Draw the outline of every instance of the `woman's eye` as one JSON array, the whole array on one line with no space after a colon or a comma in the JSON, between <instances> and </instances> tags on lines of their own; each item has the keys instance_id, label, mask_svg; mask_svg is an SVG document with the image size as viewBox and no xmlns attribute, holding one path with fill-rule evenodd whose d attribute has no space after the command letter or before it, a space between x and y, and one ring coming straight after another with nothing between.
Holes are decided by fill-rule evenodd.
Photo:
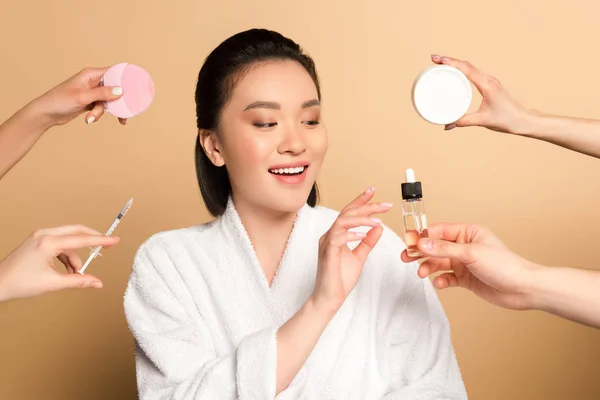
<instances>
[{"instance_id":1,"label":"woman's eye","mask_svg":"<svg viewBox=\"0 0 600 400\"><path fill-rule=\"evenodd\" d=\"M278 124L275 122L273 123L253 123L254 126L258 128L270 128L275 126Z\"/></svg>"},{"instance_id":2,"label":"woman's eye","mask_svg":"<svg viewBox=\"0 0 600 400\"><path fill-rule=\"evenodd\" d=\"M308 120L310 121L305 121L306 124L310 126L314 126L319 124L320 122L317 120Z\"/></svg>"}]
</instances>

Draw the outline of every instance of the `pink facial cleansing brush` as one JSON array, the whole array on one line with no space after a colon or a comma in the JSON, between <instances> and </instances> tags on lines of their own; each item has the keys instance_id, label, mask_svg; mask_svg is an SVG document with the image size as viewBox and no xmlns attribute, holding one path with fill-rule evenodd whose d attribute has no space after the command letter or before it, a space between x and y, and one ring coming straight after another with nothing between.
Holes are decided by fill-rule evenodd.
<instances>
[{"instance_id":1,"label":"pink facial cleansing brush","mask_svg":"<svg viewBox=\"0 0 600 400\"><path fill-rule=\"evenodd\" d=\"M148 72L136 65L125 63L121 63L113 66L103 75L102 82L102 86L117 86L123 88L123 95L119 98L112 101L106 102L106 110L111 114L120 118L130 118L143 112L149 107L153 100L155 93L154 83Z\"/></svg>"}]
</instances>

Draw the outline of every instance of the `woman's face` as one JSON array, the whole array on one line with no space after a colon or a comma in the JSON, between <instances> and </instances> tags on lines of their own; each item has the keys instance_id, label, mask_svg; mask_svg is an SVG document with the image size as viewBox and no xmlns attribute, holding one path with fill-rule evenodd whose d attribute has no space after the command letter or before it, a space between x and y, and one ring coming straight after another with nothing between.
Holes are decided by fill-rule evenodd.
<instances>
[{"instance_id":1,"label":"woman's face","mask_svg":"<svg viewBox=\"0 0 600 400\"><path fill-rule=\"evenodd\" d=\"M292 61L274 61L254 65L250 68L233 89L232 97L222 110L219 135L214 137L218 154L228 171L236 204L243 201L245 205L251 205L284 212L295 212L305 204L319 171L328 147L327 133L321 119L321 109L315 85L309 74L299 63Z\"/></svg>"}]
</instances>

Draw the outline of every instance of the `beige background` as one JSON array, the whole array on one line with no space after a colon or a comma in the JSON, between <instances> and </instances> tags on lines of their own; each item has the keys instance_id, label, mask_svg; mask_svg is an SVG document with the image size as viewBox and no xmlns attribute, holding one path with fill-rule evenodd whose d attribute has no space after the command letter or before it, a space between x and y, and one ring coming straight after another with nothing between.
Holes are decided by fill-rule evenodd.
<instances>
[{"instance_id":1,"label":"beige background","mask_svg":"<svg viewBox=\"0 0 600 400\"><path fill-rule=\"evenodd\" d=\"M490 74L497 76L523 104L548 112L600 118L597 94L600 90L597 16L600 6L588 0L574 0L567 6L545 1L372 1L301 2L261 1L106 1L99 3L68 0L57 2L7 2L0 16L0 120L4 120L33 97L86 66L104 66L126 61L145 67L154 78L158 94L150 110L121 127L113 117L88 127L80 120L48 132L29 155L0 183L0 255L4 256L34 229L79 222L104 231L129 197L135 196L134 206L117 230L123 242L89 267L105 282L103 291L71 291L0 305L0 399L123 399L136 397L133 343L122 312L122 297L136 248L156 231L198 224L208 220L195 179L192 154L195 137L194 91L196 74L209 51L232 33L252 27L266 27L280 31L303 45L316 60L323 87L325 116L330 136L330 150L320 179L324 205L338 209L371 184L378 187L377 199L399 202L404 168L413 167L423 182L430 220L465 221L488 225L518 253L543 264L600 268L600 161L543 143L474 128L448 133L421 120L411 108L410 93L413 78L428 65L431 52L468 59ZM453 327L453 340L471 399L591 399L600 397L600 332L538 312L512 312L495 308L458 289L439 294ZM399 206L384 218L387 224L401 233L401 215Z\"/></svg>"}]
</instances>

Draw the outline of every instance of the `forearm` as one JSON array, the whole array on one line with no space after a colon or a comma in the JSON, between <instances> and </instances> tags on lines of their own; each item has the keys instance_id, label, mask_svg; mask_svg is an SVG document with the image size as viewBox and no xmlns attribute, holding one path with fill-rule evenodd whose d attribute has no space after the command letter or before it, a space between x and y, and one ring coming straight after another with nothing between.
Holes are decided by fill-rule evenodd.
<instances>
[{"instance_id":1,"label":"forearm","mask_svg":"<svg viewBox=\"0 0 600 400\"><path fill-rule=\"evenodd\" d=\"M280 328L277 333L277 376L276 393L278 394L288 386L299 371L310 355L327 325L336 313L332 310L323 310L317 307L313 301L309 299L298 312L283 325Z\"/></svg>"},{"instance_id":2,"label":"forearm","mask_svg":"<svg viewBox=\"0 0 600 400\"><path fill-rule=\"evenodd\" d=\"M35 100L18 111L0 126L0 179L10 171L14 165L20 161L35 144L39 140L43 133L51 127L51 123L36 112Z\"/></svg>"},{"instance_id":3,"label":"forearm","mask_svg":"<svg viewBox=\"0 0 600 400\"><path fill-rule=\"evenodd\" d=\"M531 111L526 117L516 133L524 136L546 141L568 149L598 158L600 158L600 120L566 117L550 115Z\"/></svg>"},{"instance_id":4,"label":"forearm","mask_svg":"<svg viewBox=\"0 0 600 400\"><path fill-rule=\"evenodd\" d=\"M565 267L543 267L535 272L531 302L531 308L548 312L561 317L593 327L600 328L600 271L578 269Z\"/></svg>"}]
</instances>

